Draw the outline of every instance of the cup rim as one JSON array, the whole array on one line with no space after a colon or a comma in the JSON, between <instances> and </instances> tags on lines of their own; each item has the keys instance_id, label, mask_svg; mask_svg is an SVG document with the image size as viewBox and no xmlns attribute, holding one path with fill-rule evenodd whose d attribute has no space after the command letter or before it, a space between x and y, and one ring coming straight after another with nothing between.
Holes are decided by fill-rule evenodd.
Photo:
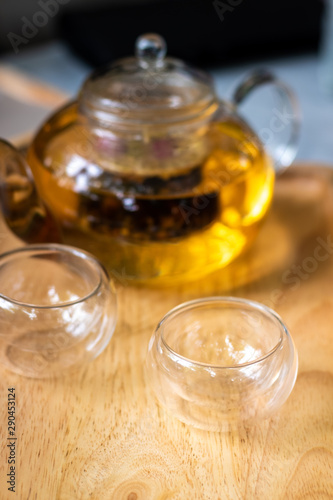
<instances>
[{"instance_id":1,"label":"cup rim","mask_svg":"<svg viewBox=\"0 0 333 500\"><path fill-rule=\"evenodd\" d=\"M0 298L17 306L30 309L58 309L72 306L85 301L97 294L101 287L102 283L102 273L104 273L108 279L108 274L103 265L90 253L75 247L68 245L49 243L43 244L33 244L16 248L0 254L0 265L1 267L2 260L16 254L23 254L26 252L37 252L50 250L65 254L65 253L73 255L83 260L87 260L91 262L95 265L98 272L98 281L94 288L90 292L79 298L71 301L61 302L57 304L43 305L28 303L16 300L0 292Z\"/></svg>"},{"instance_id":2,"label":"cup rim","mask_svg":"<svg viewBox=\"0 0 333 500\"><path fill-rule=\"evenodd\" d=\"M229 296L215 296L211 297L208 297L196 299L182 303L170 310L160 321L155 330L156 334L160 331L160 337L164 346L177 361L181 361L187 366L200 367L204 369L225 370L237 370L246 367L255 365L271 357L283 344L283 334L290 338L291 338L289 331L278 314L274 310L259 302L251 300ZM237 304L241 309L241 306L249 306L255 310L265 314L276 321L280 331L280 338L274 347L262 356L250 361L233 365L217 365L193 360L176 352L166 341L163 334L163 327L165 322L180 311L184 311L187 309L191 309L197 305L203 305L206 303L219 302Z\"/></svg>"}]
</instances>

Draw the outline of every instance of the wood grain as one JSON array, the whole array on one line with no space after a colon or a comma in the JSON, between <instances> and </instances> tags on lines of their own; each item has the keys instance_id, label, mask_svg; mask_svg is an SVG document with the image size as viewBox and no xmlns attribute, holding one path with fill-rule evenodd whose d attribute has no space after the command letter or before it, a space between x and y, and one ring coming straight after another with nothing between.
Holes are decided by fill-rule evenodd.
<instances>
[{"instance_id":1,"label":"wood grain","mask_svg":"<svg viewBox=\"0 0 333 500\"><path fill-rule=\"evenodd\" d=\"M0 369L0 440L5 445L7 436L6 415L7 387L15 387L17 396L17 477L16 494L6 491L7 452L2 445L0 457L0 499L160 500L277 499L314 500L333 499L333 250L330 245L333 240L333 170L317 167L299 166L291 169L278 179L273 207L255 244L249 252L228 267L199 282L176 288L157 290L119 286L119 320L113 339L102 355L90 365L75 373L56 380L41 381L26 379ZM257 426L228 434L212 433L192 429L177 421L158 406L146 385L143 367L148 341L157 322L170 308L183 301L203 296L224 294L245 297L265 302L280 313L293 335L299 354L299 374L293 393L277 415ZM6 246L10 246L10 238L5 237Z\"/></svg>"}]
</instances>

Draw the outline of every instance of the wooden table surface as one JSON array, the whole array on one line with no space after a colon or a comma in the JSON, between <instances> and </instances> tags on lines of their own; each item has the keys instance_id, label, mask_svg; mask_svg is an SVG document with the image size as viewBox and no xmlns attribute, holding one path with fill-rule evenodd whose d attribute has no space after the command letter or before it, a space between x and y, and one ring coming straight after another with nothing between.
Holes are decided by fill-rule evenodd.
<instances>
[{"instance_id":1,"label":"wooden table surface","mask_svg":"<svg viewBox=\"0 0 333 500\"><path fill-rule=\"evenodd\" d=\"M0 499L71 500L75 499L154 500L282 499L313 500L333 498L333 170L308 166L296 166L278 179L273 207L255 244L249 252L225 269L191 285L161 290L139 289L118 285L119 318L115 334L106 350L94 362L79 371L56 380L33 381L8 372L0 367ZM170 308L183 301L204 296L225 294L255 299L270 305L283 317L294 338L299 355L299 375L293 392L278 414L257 426L228 434L201 431L186 426L167 414L158 405L145 385L143 367L148 341L157 322ZM9 387L14 387L16 394L16 493L7 490L7 396ZM1 232L1 248L13 246L14 242Z\"/></svg>"}]
</instances>

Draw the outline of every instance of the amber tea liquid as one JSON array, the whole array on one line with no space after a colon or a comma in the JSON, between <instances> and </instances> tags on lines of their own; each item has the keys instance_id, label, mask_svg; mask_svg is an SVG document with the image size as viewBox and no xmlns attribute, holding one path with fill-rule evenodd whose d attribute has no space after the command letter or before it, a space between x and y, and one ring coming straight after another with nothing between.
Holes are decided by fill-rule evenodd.
<instances>
[{"instance_id":1,"label":"amber tea liquid","mask_svg":"<svg viewBox=\"0 0 333 500\"><path fill-rule=\"evenodd\" d=\"M94 165L79 158L69 167L56 169L55 152L64 150L67 144L58 143L44 152L43 135L37 138L36 145L30 149L28 160L32 168L38 188L47 206L60 223L66 243L84 248L97 256L120 281L166 284L195 279L229 263L253 240L262 219L269 207L273 192L274 172L269 160L260 147L246 137L242 129L235 124L222 123L217 125L214 133L221 133L227 140L227 147L214 147L202 163L164 175L146 175L116 171L106 171L91 180ZM64 165L66 158L61 156L57 165Z\"/></svg>"}]
</instances>

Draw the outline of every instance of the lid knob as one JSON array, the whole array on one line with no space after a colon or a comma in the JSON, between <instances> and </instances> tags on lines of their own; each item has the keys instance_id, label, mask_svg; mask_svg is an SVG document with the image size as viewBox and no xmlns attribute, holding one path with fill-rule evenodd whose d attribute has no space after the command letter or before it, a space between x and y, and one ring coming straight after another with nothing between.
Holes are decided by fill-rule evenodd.
<instances>
[{"instance_id":1,"label":"lid knob","mask_svg":"<svg viewBox=\"0 0 333 500\"><path fill-rule=\"evenodd\" d=\"M138 57L139 65L143 68L145 68L153 66L158 67L162 67L164 63L164 58L166 54L167 49L165 40L160 36L156 34L152 33L148 33L137 38L135 46L135 51L137 59Z\"/></svg>"}]
</instances>

